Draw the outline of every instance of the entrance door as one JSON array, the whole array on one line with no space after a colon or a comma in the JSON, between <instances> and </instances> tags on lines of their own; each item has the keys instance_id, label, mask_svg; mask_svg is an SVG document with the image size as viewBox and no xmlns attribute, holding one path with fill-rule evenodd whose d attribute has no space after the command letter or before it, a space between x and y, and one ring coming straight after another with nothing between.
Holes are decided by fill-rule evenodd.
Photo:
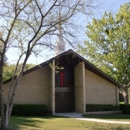
<instances>
[{"instance_id":1,"label":"entrance door","mask_svg":"<svg viewBox=\"0 0 130 130\"><path fill-rule=\"evenodd\" d=\"M56 108L56 112L70 112L71 110L71 93L69 92L56 92L56 94L55 98L56 102L55 107L56 105L55 110Z\"/></svg>"},{"instance_id":2,"label":"entrance door","mask_svg":"<svg viewBox=\"0 0 130 130\"><path fill-rule=\"evenodd\" d=\"M65 69L61 70L57 70L59 71L56 75L56 79L55 84L56 82L55 87L56 85L55 92L55 112L69 112L74 111L74 68L70 66L65 66L63 68Z\"/></svg>"}]
</instances>

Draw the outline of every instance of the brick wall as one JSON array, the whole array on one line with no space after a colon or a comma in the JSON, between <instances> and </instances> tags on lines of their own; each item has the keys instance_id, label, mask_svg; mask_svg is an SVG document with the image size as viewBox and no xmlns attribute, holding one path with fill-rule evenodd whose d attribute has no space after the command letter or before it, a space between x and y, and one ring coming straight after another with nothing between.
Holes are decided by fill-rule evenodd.
<instances>
[{"instance_id":1,"label":"brick wall","mask_svg":"<svg viewBox=\"0 0 130 130\"><path fill-rule=\"evenodd\" d=\"M85 70L85 74L86 76L85 80L86 92L86 104L113 104L115 105L119 103L118 100L118 91L117 86L116 86L108 81L91 72L87 70Z\"/></svg>"},{"instance_id":2,"label":"brick wall","mask_svg":"<svg viewBox=\"0 0 130 130\"><path fill-rule=\"evenodd\" d=\"M15 103L18 104L46 104L49 108L50 104L49 102L50 97L50 93L49 89L50 85L50 73L51 75L50 70L51 70L49 66L46 66L44 67L32 72L25 75L21 78L21 81L19 86L17 92L15 99ZM8 83L4 85L5 87L4 91L5 99L7 98L8 89L9 83Z\"/></svg>"},{"instance_id":3,"label":"brick wall","mask_svg":"<svg viewBox=\"0 0 130 130\"><path fill-rule=\"evenodd\" d=\"M75 68L75 73L74 71L75 75L75 111L78 112L85 113L85 69L84 62L82 62L78 64Z\"/></svg>"},{"instance_id":4,"label":"brick wall","mask_svg":"<svg viewBox=\"0 0 130 130\"><path fill-rule=\"evenodd\" d=\"M55 113L55 60L53 60L51 64L50 77L50 111L53 116Z\"/></svg>"}]
</instances>

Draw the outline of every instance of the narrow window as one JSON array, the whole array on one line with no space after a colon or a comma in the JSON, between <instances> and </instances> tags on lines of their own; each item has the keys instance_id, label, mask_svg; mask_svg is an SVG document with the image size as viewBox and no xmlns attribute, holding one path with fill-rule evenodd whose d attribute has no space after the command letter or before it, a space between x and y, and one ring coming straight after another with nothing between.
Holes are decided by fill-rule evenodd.
<instances>
[{"instance_id":1,"label":"narrow window","mask_svg":"<svg viewBox=\"0 0 130 130\"><path fill-rule=\"evenodd\" d=\"M64 72L60 72L60 86L63 87L65 86L65 73Z\"/></svg>"}]
</instances>

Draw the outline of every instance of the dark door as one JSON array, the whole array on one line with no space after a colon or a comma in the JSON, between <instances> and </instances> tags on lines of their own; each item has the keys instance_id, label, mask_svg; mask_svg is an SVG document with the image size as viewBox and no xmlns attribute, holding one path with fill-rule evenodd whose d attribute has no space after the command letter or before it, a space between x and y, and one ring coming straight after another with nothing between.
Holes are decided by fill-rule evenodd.
<instances>
[{"instance_id":1,"label":"dark door","mask_svg":"<svg viewBox=\"0 0 130 130\"><path fill-rule=\"evenodd\" d=\"M71 92L56 92L55 101L56 99L55 107L56 105L55 109L57 109L54 111L59 112L70 112L71 110Z\"/></svg>"},{"instance_id":2,"label":"dark door","mask_svg":"<svg viewBox=\"0 0 130 130\"><path fill-rule=\"evenodd\" d=\"M60 70L59 69L57 74L56 72L56 77L55 84L56 82L55 87L56 85L55 92L55 112L69 112L74 111L74 68L72 66L68 65L64 65L63 68L65 69Z\"/></svg>"}]
</instances>

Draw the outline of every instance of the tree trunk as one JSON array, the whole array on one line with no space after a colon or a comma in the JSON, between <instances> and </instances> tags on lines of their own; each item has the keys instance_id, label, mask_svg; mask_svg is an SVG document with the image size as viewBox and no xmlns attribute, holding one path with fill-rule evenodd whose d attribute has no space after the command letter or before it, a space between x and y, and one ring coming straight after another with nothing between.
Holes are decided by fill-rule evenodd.
<instances>
[{"instance_id":1,"label":"tree trunk","mask_svg":"<svg viewBox=\"0 0 130 130\"><path fill-rule=\"evenodd\" d=\"M124 104L129 104L129 102L128 91L126 92L124 92L123 95L124 100Z\"/></svg>"},{"instance_id":2,"label":"tree trunk","mask_svg":"<svg viewBox=\"0 0 130 130\"><path fill-rule=\"evenodd\" d=\"M5 113L4 116L5 117L3 121L3 127L2 125L1 130L8 130L12 127L9 126L9 122L12 110L14 104L13 104L17 89L20 82L20 80L22 76L24 69L25 66L28 58L30 56L28 55L27 54L23 64L22 68L19 75L15 78L17 79L12 79L14 81L15 80L15 85L14 83L13 88L12 92L10 88L9 91L10 94L8 96L8 100L6 104L6 111L3 113ZM9 86L12 87L12 86L13 85Z\"/></svg>"},{"instance_id":3,"label":"tree trunk","mask_svg":"<svg viewBox=\"0 0 130 130\"><path fill-rule=\"evenodd\" d=\"M4 121L2 122L0 130L10 130L11 127L9 125L9 120L5 118L4 117Z\"/></svg>"},{"instance_id":4,"label":"tree trunk","mask_svg":"<svg viewBox=\"0 0 130 130\"><path fill-rule=\"evenodd\" d=\"M1 122L0 129L2 130L6 130L5 125L5 110L4 101L4 97L3 84L3 74L4 60L4 53L0 53L0 58L1 56L0 63L0 109L1 113L0 111L1 117Z\"/></svg>"},{"instance_id":5,"label":"tree trunk","mask_svg":"<svg viewBox=\"0 0 130 130\"><path fill-rule=\"evenodd\" d=\"M1 56L0 63L0 103L1 117L1 121L0 130L9 130L10 129L9 122L9 115L7 118L6 114L6 110L7 111L5 106L4 95L4 91L3 80L3 76L4 62L5 53L5 49L4 48L3 53L0 53L0 58Z\"/></svg>"},{"instance_id":6,"label":"tree trunk","mask_svg":"<svg viewBox=\"0 0 130 130\"><path fill-rule=\"evenodd\" d=\"M1 116L2 114L1 119L1 126L0 130L9 130L11 128L9 124L10 116L11 115L10 112L12 110L12 106L8 104L10 103L8 101L6 104L6 108L4 105L4 101L3 104L1 108L2 108L1 111ZM3 93L2 92L2 94L3 94Z\"/></svg>"}]
</instances>

